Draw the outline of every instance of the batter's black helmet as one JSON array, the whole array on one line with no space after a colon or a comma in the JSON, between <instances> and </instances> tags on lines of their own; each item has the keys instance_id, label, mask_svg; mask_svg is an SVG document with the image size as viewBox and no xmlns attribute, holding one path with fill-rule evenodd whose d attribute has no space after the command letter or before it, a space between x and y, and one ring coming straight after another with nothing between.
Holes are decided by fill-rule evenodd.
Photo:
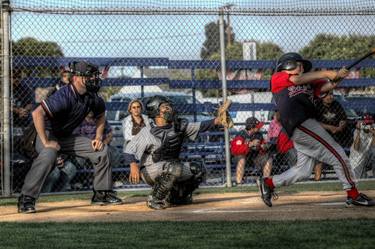
<instances>
[{"instance_id":1,"label":"batter's black helmet","mask_svg":"<svg viewBox=\"0 0 375 249\"><path fill-rule=\"evenodd\" d=\"M146 113L150 118L154 118L159 115L160 110L159 109L160 105L163 103L167 103L171 105L173 108L173 102L168 98L164 96L158 95L155 96L150 98L146 103L145 107Z\"/></svg>"},{"instance_id":2,"label":"batter's black helmet","mask_svg":"<svg viewBox=\"0 0 375 249\"><path fill-rule=\"evenodd\" d=\"M278 72L284 70L293 70L297 68L297 62L301 62L302 63L304 68L304 72L309 72L312 68L312 64L310 61L303 59L303 58L300 54L292 52L284 54L278 59L276 66L276 71Z\"/></svg>"}]
</instances>

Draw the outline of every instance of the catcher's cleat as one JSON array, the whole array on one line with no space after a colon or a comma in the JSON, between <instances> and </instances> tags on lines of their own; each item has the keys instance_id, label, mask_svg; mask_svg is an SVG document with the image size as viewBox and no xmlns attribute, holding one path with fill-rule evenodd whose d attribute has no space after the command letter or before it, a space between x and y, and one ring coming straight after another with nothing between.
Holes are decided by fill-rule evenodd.
<instances>
[{"instance_id":1,"label":"catcher's cleat","mask_svg":"<svg viewBox=\"0 0 375 249\"><path fill-rule=\"evenodd\" d=\"M35 207L35 198L29 196L21 195L20 197L19 195L17 207L18 207L18 213L34 213L36 212Z\"/></svg>"},{"instance_id":2,"label":"catcher's cleat","mask_svg":"<svg viewBox=\"0 0 375 249\"><path fill-rule=\"evenodd\" d=\"M170 207L170 203L168 201L164 200L159 200L155 199L151 194L146 201L147 207L148 207L155 210L161 210Z\"/></svg>"},{"instance_id":3,"label":"catcher's cleat","mask_svg":"<svg viewBox=\"0 0 375 249\"><path fill-rule=\"evenodd\" d=\"M261 197L263 201L267 206L272 207L272 202L273 190L264 182L264 178L263 177L259 177L257 180L257 184L259 188L260 194L261 192Z\"/></svg>"},{"instance_id":4,"label":"catcher's cleat","mask_svg":"<svg viewBox=\"0 0 375 249\"><path fill-rule=\"evenodd\" d=\"M346 206L349 207L354 206L352 205L359 206L366 206L370 207L371 206L375 206L375 201L364 194L362 193L360 193L356 199L351 199L353 198L348 197L346 201Z\"/></svg>"},{"instance_id":5,"label":"catcher's cleat","mask_svg":"<svg viewBox=\"0 0 375 249\"><path fill-rule=\"evenodd\" d=\"M119 205L123 204L123 201L119 198L116 196L116 192L114 191L94 191L94 194L91 201L91 205Z\"/></svg>"}]
</instances>

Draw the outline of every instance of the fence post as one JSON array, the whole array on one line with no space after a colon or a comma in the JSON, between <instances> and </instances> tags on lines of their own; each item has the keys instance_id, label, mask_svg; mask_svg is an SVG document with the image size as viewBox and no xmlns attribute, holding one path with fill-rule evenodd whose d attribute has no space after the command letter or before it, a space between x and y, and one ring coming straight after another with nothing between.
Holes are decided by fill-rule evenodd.
<instances>
[{"instance_id":1,"label":"fence post","mask_svg":"<svg viewBox=\"0 0 375 249\"><path fill-rule=\"evenodd\" d=\"M191 76L193 84L192 89L193 104L194 112L194 122L197 122L197 118L196 101L196 95L195 80L196 80L195 77L195 70L194 66L191 70Z\"/></svg>"},{"instance_id":2,"label":"fence post","mask_svg":"<svg viewBox=\"0 0 375 249\"><path fill-rule=\"evenodd\" d=\"M219 16L220 41L220 45L221 65L222 87L223 96L223 100L224 102L227 98L227 91L226 70L225 45L224 28L224 9L221 9ZM226 177L226 186L228 187L232 187L231 167L231 163L229 139L229 131L226 127L224 130L225 143L225 147Z\"/></svg>"},{"instance_id":3,"label":"fence post","mask_svg":"<svg viewBox=\"0 0 375 249\"><path fill-rule=\"evenodd\" d=\"M10 183L10 122L10 26L9 28L10 20L10 4L9 0L2 0L2 10L1 14L2 22L2 35L3 49L2 53L3 65L2 71L3 91L3 109L4 107L2 126L3 124L3 153L4 157L3 164L3 170L2 174L3 178L2 183L3 184L2 188L3 196L10 196L11 192Z\"/></svg>"}]
</instances>

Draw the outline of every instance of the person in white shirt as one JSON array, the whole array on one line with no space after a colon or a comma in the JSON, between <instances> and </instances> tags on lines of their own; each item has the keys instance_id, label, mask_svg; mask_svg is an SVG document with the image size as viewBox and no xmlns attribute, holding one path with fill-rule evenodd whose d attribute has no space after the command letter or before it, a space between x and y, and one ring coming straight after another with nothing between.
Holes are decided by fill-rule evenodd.
<instances>
[{"instance_id":1,"label":"person in white shirt","mask_svg":"<svg viewBox=\"0 0 375 249\"><path fill-rule=\"evenodd\" d=\"M362 122L358 122L354 134L354 141L350 149L350 156L349 158L354 171L357 178L367 178L366 166L371 164L374 173L375 143L375 126L374 121L372 117L367 114L365 118Z\"/></svg>"},{"instance_id":2,"label":"person in white shirt","mask_svg":"<svg viewBox=\"0 0 375 249\"><path fill-rule=\"evenodd\" d=\"M140 132L142 128L147 127L151 128L150 127L150 123L148 118L147 115L142 114L143 109L144 110L142 102L138 99L134 99L129 103L128 107L128 111L129 115L122 121L122 127L123 131L124 141L123 151L125 151L126 146L131 140L136 135Z\"/></svg>"}]
</instances>

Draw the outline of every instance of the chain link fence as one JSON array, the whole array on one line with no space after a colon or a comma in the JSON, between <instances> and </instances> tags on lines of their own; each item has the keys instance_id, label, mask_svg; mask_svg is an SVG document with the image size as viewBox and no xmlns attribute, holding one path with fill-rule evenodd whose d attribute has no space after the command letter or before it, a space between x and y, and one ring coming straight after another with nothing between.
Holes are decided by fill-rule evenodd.
<instances>
[{"instance_id":1,"label":"chain link fence","mask_svg":"<svg viewBox=\"0 0 375 249\"><path fill-rule=\"evenodd\" d=\"M195 142L186 141L181 156L184 161L203 160L208 172L204 185L213 186L229 184L226 164L230 165L233 182L239 184L253 184L257 176L264 174L278 174L286 170L294 164L295 158L291 144L281 138L277 113L269 87L269 81L274 69L276 59L286 52L294 51L313 61L314 69L338 69L369 51L375 43L375 4L371 1L361 1L354 7L351 1L283 1L257 1L250 3L238 1L228 4L217 1L161 1L157 4L153 1L49 1L19 1L10 1L11 83L11 141L11 193L20 192L26 173L31 166L31 159L19 152L19 139L24 136L26 127L32 122L31 111L60 85L66 75L64 68L73 60L87 60L108 71L108 76L103 82L100 95L106 100L109 143L111 147L114 183L116 189L146 187L146 184L132 185L128 182L129 166L124 164L122 152L125 141L122 120L129 115L128 106L131 100L138 98L145 102L150 96L163 95L173 100L180 115L193 123L214 118L215 110L225 94L233 101L230 111L236 126L228 132L230 141L226 142L223 130L219 129L202 133ZM351 160L362 168L361 177L374 177L374 148L371 129L374 112L374 60L369 59L352 70L348 78L331 94L321 97L319 119L351 156ZM43 192L88 190L92 188L93 170L89 162L80 158L62 155L56 160L56 165L47 178ZM248 156L227 156L225 150L237 135L242 135L253 141L255 137L245 132L246 128L261 132L260 145L253 145ZM336 179L332 166L317 163L310 180ZM222 70L220 47L220 17L225 21L223 25L226 66L225 79L227 83L227 93L222 86ZM360 128L363 148L359 151L350 154L356 128ZM7 120L2 109L2 121ZM250 117L255 117L259 124L254 122ZM91 124L88 116L86 126Z\"/></svg>"}]
</instances>

